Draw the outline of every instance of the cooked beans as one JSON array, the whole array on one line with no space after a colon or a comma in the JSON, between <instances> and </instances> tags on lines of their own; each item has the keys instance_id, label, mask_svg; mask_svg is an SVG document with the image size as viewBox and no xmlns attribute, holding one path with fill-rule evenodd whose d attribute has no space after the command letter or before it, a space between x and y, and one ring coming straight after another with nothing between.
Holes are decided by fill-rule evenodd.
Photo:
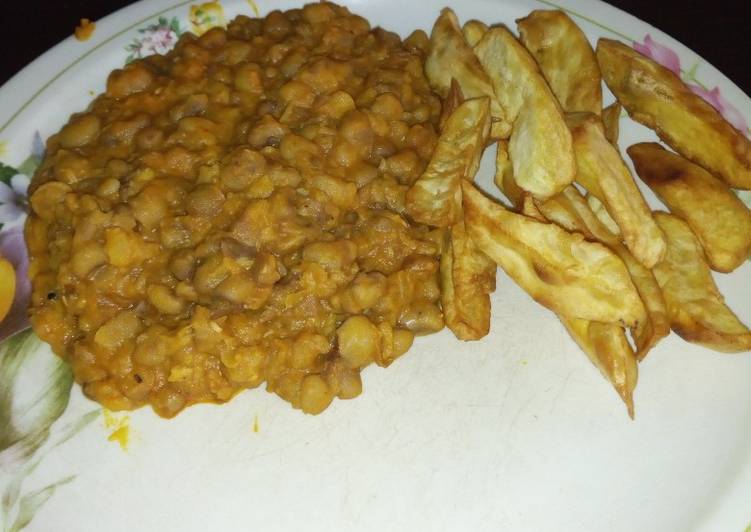
<instances>
[{"instance_id":1,"label":"cooked beans","mask_svg":"<svg viewBox=\"0 0 751 532\"><path fill-rule=\"evenodd\" d=\"M419 176L434 148L440 103L428 86L420 65L429 40L419 31L402 44L395 34L369 27L367 21L334 4L318 3L287 12L274 11L262 20L239 16L225 29L213 29L198 38L186 33L171 53L137 61L109 75L106 92L48 140L46 157L32 182L27 230L33 286L32 322L37 333L68 361L87 395L113 409L132 409L149 403L160 415L169 417L195 402L226 402L241 390L262 385L303 411L316 414L328 407L334 398L349 399L362 393L361 369L372 363L386 366L409 349L415 336L443 328L437 277L441 233L412 223L403 216L405 189Z\"/></svg>"}]
</instances>

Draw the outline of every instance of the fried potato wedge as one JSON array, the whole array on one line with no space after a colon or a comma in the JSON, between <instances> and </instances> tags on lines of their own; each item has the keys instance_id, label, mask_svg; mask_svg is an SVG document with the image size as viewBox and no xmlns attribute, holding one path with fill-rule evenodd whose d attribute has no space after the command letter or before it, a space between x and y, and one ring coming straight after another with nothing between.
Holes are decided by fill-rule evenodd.
<instances>
[{"instance_id":1,"label":"fried potato wedge","mask_svg":"<svg viewBox=\"0 0 751 532\"><path fill-rule=\"evenodd\" d=\"M508 152L508 145L507 141L500 141L497 143L496 160L494 182L498 188L511 203L514 207L518 209L522 206L524 197L527 193L518 186L513 176L513 170L510 158Z\"/></svg>"},{"instance_id":2,"label":"fried potato wedge","mask_svg":"<svg viewBox=\"0 0 751 532\"><path fill-rule=\"evenodd\" d=\"M667 236L668 247L665 259L654 267L654 274L663 292L667 306L671 327L682 338L720 352L738 352L751 350L751 332L726 305L713 279L699 241L686 222L675 216L661 211L654 214L657 222Z\"/></svg>"},{"instance_id":3,"label":"fried potato wedge","mask_svg":"<svg viewBox=\"0 0 751 532\"><path fill-rule=\"evenodd\" d=\"M621 42L603 38L598 41L596 53L603 78L608 86L633 119L656 131L659 137L681 155L701 166L734 188L751 189L751 141L723 118L713 107L691 91L676 74Z\"/></svg>"},{"instance_id":4,"label":"fried potato wedge","mask_svg":"<svg viewBox=\"0 0 751 532\"><path fill-rule=\"evenodd\" d=\"M468 232L477 247L503 268L505 272L539 303L565 317L619 324L633 328L644 314L644 307L623 263L612 251L602 244L588 241L581 234L569 232L554 224L540 222L526 216L512 212L485 196L469 182L462 183L465 224Z\"/></svg>"},{"instance_id":5,"label":"fried potato wedge","mask_svg":"<svg viewBox=\"0 0 751 532\"><path fill-rule=\"evenodd\" d=\"M583 31L563 12L558 10L535 10L524 18L517 20L520 40L535 59L550 87L565 112L591 112L600 116L602 108L601 76L594 51Z\"/></svg>"},{"instance_id":6,"label":"fried potato wedge","mask_svg":"<svg viewBox=\"0 0 751 532\"><path fill-rule=\"evenodd\" d=\"M646 314L640 317L634 331L644 331L640 337L644 355L660 339L669 333L664 304L660 290L651 272L634 259L625 247L597 218L591 211L579 191L574 186L568 186L564 191L545 202L538 205L539 210L549 220L572 232L579 232L591 240L597 240L610 246L621 258L632 276L632 280L646 307ZM629 415L634 418L633 393L638 376L637 358L626 337L624 328L617 324L596 322L578 319L569 319L559 314L559 318L576 342L612 385L626 404ZM656 291L661 310L657 317L661 319L663 334L660 336L648 334L652 331L657 331L657 327L652 326L651 297L645 297L641 283L644 274L650 276L653 287ZM648 296L656 294L648 288ZM637 348L640 348L640 341L636 340Z\"/></svg>"},{"instance_id":7,"label":"fried potato wedge","mask_svg":"<svg viewBox=\"0 0 751 532\"><path fill-rule=\"evenodd\" d=\"M586 198L587 203L592 211L597 217L603 225L604 225L615 235L620 235L621 233L620 229L616 223L608 213L607 210L601 201L591 194L587 193Z\"/></svg>"},{"instance_id":8,"label":"fried potato wedge","mask_svg":"<svg viewBox=\"0 0 751 532\"><path fill-rule=\"evenodd\" d=\"M632 257L630 261L624 259L634 284L641 297L647 311L647 319L639 323L631 331L636 349L636 359L641 362L656 344L670 334L670 326L665 299L652 271L647 269ZM618 254L623 258L625 256Z\"/></svg>"},{"instance_id":9,"label":"fried potato wedge","mask_svg":"<svg viewBox=\"0 0 751 532\"><path fill-rule=\"evenodd\" d=\"M566 126L560 106L539 70L533 58L507 28L498 26L489 29L474 48L482 66L489 75L506 117L513 125L508 147L515 180L521 188L541 199L553 196L573 181L576 172L570 132Z\"/></svg>"},{"instance_id":10,"label":"fried potato wedge","mask_svg":"<svg viewBox=\"0 0 751 532\"><path fill-rule=\"evenodd\" d=\"M532 195L520 188L513 177L513 171L507 149L507 143L499 140L496 155L496 171L494 177L495 184L511 203L515 210L534 219L545 222L545 218L539 210L536 201Z\"/></svg>"},{"instance_id":11,"label":"fried potato wedge","mask_svg":"<svg viewBox=\"0 0 751 532\"><path fill-rule=\"evenodd\" d=\"M425 62L425 73L432 88L444 99L448 94L452 80L456 78L466 99L486 96L490 99L492 122L492 138L507 138L511 130L511 126L497 98L491 81L471 48L465 39L455 13L449 8L443 8L431 31L430 50Z\"/></svg>"},{"instance_id":12,"label":"fried potato wedge","mask_svg":"<svg viewBox=\"0 0 751 532\"><path fill-rule=\"evenodd\" d=\"M406 206L408 214L417 222L439 227L448 227L461 220L461 179L472 180L478 168L481 156L487 141L490 125L489 99L484 97L467 100L458 106L448 118L438 139L436 147L425 171L408 190L406 196Z\"/></svg>"},{"instance_id":13,"label":"fried potato wedge","mask_svg":"<svg viewBox=\"0 0 751 532\"><path fill-rule=\"evenodd\" d=\"M607 141L601 119L592 113L573 113L567 115L567 122L571 130L578 171L576 180L603 203L608 212L619 227L625 243L636 259L649 268L663 258L665 251L665 239L652 217L652 213L621 156L617 149Z\"/></svg>"},{"instance_id":14,"label":"fried potato wedge","mask_svg":"<svg viewBox=\"0 0 751 532\"><path fill-rule=\"evenodd\" d=\"M701 243L712 269L723 272L733 271L747 259L751 250L751 212L727 185L699 166L663 148L658 143L641 143L629 147L627 151L633 162L638 175L655 193L670 210L674 214L686 221Z\"/></svg>"},{"instance_id":15,"label":"fried potato wedge","mask_svg":"<svg viewBox=\"0 0 751 532\"><path fill-rule=\"evenodd\" d=\"M633 392L636 386L638 377L638 365L632 349L627 339L623 328L615 324L595 322L577 319L559 318L575 341L615 389L626 405L629 416L633 419L634 415Z\"/></svg>"},{"instance_id":16,"label":"fried potato wedge","mask_svg":"<svg viewBox=\"0 0 751 532\"><path fill-rule=\"evenodd\" d=\"M548 221L539 209L537 201L529 194L525 194L523 198L520 210L521 213L526 216L542 222L547 223Z\"/></svg>"},{"instance_id":17,"label":"fried potato wedge","mask_svg":"<svg viewBox=\"0 0 751 532\"><path fill-rule=\"evenodd\" d=\"M491 307L489 294L495 290L495 284L497 265L484 252L479 251L466 233L464 222L460 221L447 232L440 260L441 298L445 322L459 340L477 340L488 334L490 325Z\"/></svg>"},{"instance_id":18,"label":"fried potato wedge","mask_svg":"<svg viewBox=\"0 0 751 532\"><path fill-rule=\"evenodd\" d=\"M459 84L456 79L452 79L450 88L447 96L442 101L441 114L439 120L439 131L443 131L447 120L460 104L465 100Z\"/></svg>"},{"instance_id":19,"label":"fried potato wedge","mask_svg":"<svg viewBox=\"0 0 751 532\"><path fill-rule=\"evenodd\" d=\"M617 101L612 104L604 108L602 111L601 117L603 122L605 135L608 141L616 147L618 143L620 127L619 129L620 116L622 111L622 106Z\"/></svg>"},{"instance_id":20,"label":"fried potato wedge","mask_svg":"<svg viewBox=\"0 0 751 532\"><path fill-rule=\"evenodd\" d=\"M482 38L489 28L487 24L477 20L469 20L462 26L462 32L466 41L470 47L474 47Z\"/></svg>"},{"instance_id":21,"label":"fried potato wedge","mask_svg":"<svg viewBox=\"0 0 751 532\"><path fill-rule=\"evenodd\" d=\"M637 360L643 360L647 353L663 338L669 334L670 330L665 302L660 288L652 272L636 260L616 235L610 232L592 211L586 201L575 187L569 186L561 193L537 206L546 218L572 232L580 232L588 238L604 243L622 259L644 304L646 315L639 319L637 326L632 329L636 351Z\"/></svg>"}]
</instances>

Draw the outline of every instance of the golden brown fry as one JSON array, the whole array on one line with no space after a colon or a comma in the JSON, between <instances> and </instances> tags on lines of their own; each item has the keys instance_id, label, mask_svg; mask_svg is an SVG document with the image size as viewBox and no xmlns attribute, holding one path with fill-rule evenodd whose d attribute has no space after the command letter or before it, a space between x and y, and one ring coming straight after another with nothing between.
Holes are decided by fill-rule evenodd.
<instances>
[{"instance_id":1,"label":"golden brown fry","mask_svg":"<svg viewBox=\"0 0 751 532\"><path fill-rule=\"evenodd\" d=\"M637 357L628 342L623 328L616 324L608 324L576 319L569 319L559 315L559 317L577 343L612 384L627 405L629 415L633 418L633 401L632 396L636 383L637 372L636 365ZM547 219L572 232L578 232L593 240L598 240L607 245L620 256L632 276L632 280L645 305L647 313L640 317L636 329L652 330L651 297L645 297L642 291L642 272L652 277L652 273L635 260L622 243L603 226L589 208L581 194L573 186L569 186L561 193L538 205L539 209ZM644 354L661 338L669 333L662 296L653 276L651 280L659 300L663 329L662 337L644 335L642 342L645 349Z\"/></svg>"},{"instance_id":2,"label":"golden brown fry","mask_svg":"<svg viewBox=\"0 0 751 532\"><path fill-rule=\"evenodd\" d=\"M450 8L444 8L432 29L430 50L425 62L425 73L433 89L442 97L447 97L452 78L458 80L465 98L490 97L491 115L493 120L491 133L493 138L507 138L510 133L511 127L498 101L488 75L483 69L471 48L465 40L456 15Z\"/></svg>"},{"instance_id":3,"label":"golden brown fry","mask_svg":"<svg viewBox=\"0 0 751 532\"><path fill-rule=\"evenodd\" d=\"M519 187L513 177L513 171L507 149L507 142L503 141L498 142L496 157L496 169L494 177L495 184L499 189L509 200L515 209L525 215L541 221L545 221L544 216L540 212L532 195Z\"/></svg>"},{"instance_id":4,"label":"golden brown fry","mask_svg":"<svg viewBox=\"0 0 751 532\"><path fill-rule=\"evenodd\" d=\"M646 311L632 331L637 350L636 357L641 361L655 344L670 333L663 296L652 272L635 259L619 238L592 210L579 191L572 185L566 187L563 191L544 202L532 203L529 194L520 189L514 180L505 142L499 142L496 157L495 183L517 209L526 215L536 219L547 219L572 232L578 232L592 240L598 240L615 251L625 264L644 304ZM600 215L610 218L603 208ZM600 203L592 195L588 199ZM612 221L616 232L619 228Z\"/></svg>"},{"instance_id":5,"label":"golden brown fry","mask_svg":"<svg viewBox=\"0 0 751 532\"><path fill-rule=\"evenodd\" d=\"M611 247L623 260L645 305L647 313L639 318L635 330L645 331L636 343L644 347L642 357L660 339L669 333L664 304L660 290L651 272L635 260L622 243L604 227L590 210L582 196L574 186L568 186L564 191L544 202L538 204L538 213L544 213L543 218L553 222L569 231L581 233L591 240L597 240ZM578 319L569 319L559 314L559 318L577 343L611 383L627 405L629 414L633 419L633 401L632 397L637 375L636 362L637 358L627 340L623 329L620 325L595 322ZM658 328L652 326L652 311L654 291L643 293L643 280L640 274L644 273L651 277L651 282L656 294L661 311L656 317L662 323L661 336L649 334L653 331L657 332Z\"/></svg>"},{"instance_id":6,"label":"golden brown fry","mask_svg":"<svg viewBox=\"0 0 751 532\"><path fill-rule=\"evenodd\" d=\"M478 340L489 333L491 306L489 294L495 290L496 264L482 252L477 249L466 233L464 222L460 221L447 232L440 263L441 297L443 311L446 324L454 333L457 338L463 340Z\"/></svg>"},{"instance_id":7,"label":"golden brown fry","mask_svg":"<svg viewBox=\"0 0 751 532\"><path fill-rule=\"evenodd\" d=\"M669 334L670 330L664 298L652 272L636 260L616 235L612 234L590 209L586 201L575 187L569 186L561 193L538 206L540 210L546 218L570 231L580 232L588 238L600 241L608 246L622 259L643 302L646 310L646 315L641 318L632 332L637 349L636 358L641 361L656 343Z\"/></svg>"},{"instance_id":8,"label":"golden brown fry","mask_svg":"<svg viewBox=\"0 0 751 532\"><path fill-rule=\"evenodd\" d=\"M587 193L586 198L587 203L592 211L606 228L607 227L609 231L615 235L620 235L621 233L620 229L616 223L608 213L607 210L601 201L591 194Z\"/></svg>"},{"instance_id":9,"label":"golden brown fry","mask_svg":"<svg viewBox=\"0 0 751 532\"><path fill-rule=\"evenodd\" d=\"M469 20L463 25L462 30L465 39L470 47L474 47L482 38L489 28L487 24L477 20Z\"/></svg>"},{"instance_id":10,"label":"golden brown fry","mask_svg":"<svg viewBox=\"0 0 751 532\"><path fill-rule=\"evenodd\" d=\"M520 211L523 215L545 223L548 221L538 208L538 203L532 196L527 193L525 193L523 197L521 206Z\"/></svg>"},{"instance_id":11,"label":"golden brown fry","mask_svg":"<svg viewBox=\"0 0 751 532\"><path fill-rule=\"evenodd\" d=\"M601 117L603 122L605 135L608 141L615 146L617 146L619 137L619 124L622 107L617 101L603 109Z\"/></svg>"},{"instance_id":12,"label":"golden brown fry","mask_svg":"<svg viewBox=\"0 0 751 532\"><path fill-rule=\"evenodd\" d=\"M499 141L497 144L496 161L496 165L494 177L494 182L498 188L508 199L514 207L518 209L522 206L524 197L527 193L519 187L513 177L513 171L508 152L508 145L507 141Z\"/></svg>"},{"instance_id":13,"label":"golden brown fry","mask_svg":"<svg viewBox=\"0 0 751 532\"><path fill-rule=\"evenodd\" d=\"M576 342L605 377L610 382L626 404L629 416L633 419L634 415L633 392L637 383L638 373L637 361L627 339L623 328L615 324L602 323L576 319L569 319L559 316L562 322Z\"/></svg>"},{"instance_id":14,"label":"golden brown fry","mask_svg":"<svg viewBox=\"0 0 751 532\"><path fill-rule=\"evenodd\" d=\"M751 250L751 212L727 185L702 168L679 156L666 150L656 143L641 143L629 147L627 151L633 162L638 175L668 207L672 213L686 221L700 241L712 268L722 272L731 272L747 259Z\"/></svg>"},{"instance_id":15,"label":"golden brown fry","mask_svg":"<svg viewBox=\"0 0 751 532\"><path fill-rule=\"evenodd\" d=\"M545 218L545 219L562 227L568 231L580 233L590 240L599 240L608 245L608 239L604 241L596 237L573 206L571 201L566 193L570 190L572 195L577 195L581 196L577 189L571 185L555 196L543 202L538 202L538 208Z\"/></svg>"},{"instance_id":16,"label":"golden brown fry","mask_svg":"<svg viewBox=\"0 0 751 532\"><path fill-rule=\"evenodd\" d=\"M603 202L608 212L618 225L626 245L637 260L649 269L665 255L665 239L652 217L651 211L619 153L605 138L604 129L600 118L590 113L575 113L567 115L567 121L572 133L578 171L576 179L593 195Z\"/></svg>"},{"instance_id":17,"label":"golden brown fry","mask_svg":"<svg viewBox=\"0 0 751 532\"><path fill-rule=\"evenodd\" d=\"M550 197L572 182L575 175L575 166L570 133L566 125L559 105L533 59L506 27L491 27L474 49L477 56L491 79L497 97L503 108L506 119L513 123L508 149L516 182L523 189L541 199Z\"/></svg>"},{"instance_id":18,"label":"golden brown fry","mask_svg":"<svg viewBox=\"0 0 751 532\"><path fill-rule=\"evenodd\" d=\"M648 310L648 319L642 322L630 331L636 347L635 357L639 362L643 361L650 350L656 346L658 342L669 335L671 330L667 314L667 310L662 293L652 271L644 269L647 274L641 280L632 273L632 280L637 287ZM659 301L659 309L654 305ZM645 292L645 288L650 291Z\"/></svg>"},{"instance_id":19,"label":"golden brown fry","mask_svg":"<svg viewBox=\"0 0 751 532\"><path fill-rule=\"evenodd\" d=\"M576 112L585 111L600 115L602 108L601 76L594 51L583 31L563 12L558 10L534 10L526 17L516 21L521 41L537 62L552 91L565 112Z\"/></svg>"},{"instance_id":20,"label":"golden brown fry","mask_svg":"<svg viewBox=\"0 0 751 532\"><path fill-rule=\"evenodd\" d=\"M488 136L490 125L489 98L476 98L465 101L450 115L440 135L435 149L425 171L406 193L407 212L415 221L439 227L449 227L461 219L461 191L460 184L462 179L474 179Z\"/></svg>"},{"instance_id":21,"label":"golden brown fry","mask_svg":"<svg viewBox=\"0 0 751 532\"><path fill-rule=\"evenodd\" d=\"M737 352L751 350L751 332L726 305L714 282L699 241L686 222L675 216L662 212L656 212L654 218L667 236L668 247L665 259L656 265L653 271L665 298L672 329L685 340L722 352Z\"/></svg>"},{"instance_id":22,"label":"golden brown fry","mask_svg":"<svg viewBox=\"0 0 751 532\"><path fill-rule=\"evenodd\" d=\"M465 223L468 232L477 247L502 267L506 273L539 303L563 316L623 325L633 327L644 314L644 307L623 263L615 254L602 244L586 241L581 234L569 232L554 224L540 222L523 215L514 213L486 197L469 182L463 181L462 186Z\"/></svg>"},{"instance_id":23,"label":"golden brown fry","mask_svg":"<svg viewBox=\"0 0 751 532\"><path fill-rule=\"evenodd\" d=\"M633 119L655 130L660 138L681 155L703 167L735 188L751 189L751 140L728 123L713 107L691 91L673 72L622 43L608 39L599 39L596 54L604 80L608 86Z\"/></svg>"},{"instance_id":24,"label":"golden brown fry","mask_svg":"<svg viewBox=\"0 0 751 532\"><path fill-rule=\"evenodd\" d=\"M452 79L449 91L446 97L442 101L442 105L441 114L439 120L439 131L443 131L446 122L451 115L464 100L460 85L455 79Z\"/></svg>"},{"instance_id":25,"label":"golden brown fry","mask_svg":"<svg viewBox=\"0 0 751 532\"><path fill-rule=\"evenodd\" d=\"M633 391L635 387L638 373L635 355L626 338L622 327L616 324L595 322L583 319L569 318L559 313L559 317L577 343L611 383L626 404L629 414L633 419ZM527 214L532 198L523 192L519 198L523 205L522 210ZM543 205L553 205L556 197L566 201L563 194L559 194ZM513 184L513 179L508 171L502 180ZM586 231L586 224L578 221L572 225ZM579 220L575 211L562 209L562 211ZM542 217L536 206L532 205L532 214ZM570 185L566 190L571 189L581 200L581 195ZM643 315L640 320L640 325L647 321ZM632 259L638 267L643 267ZM502 146L498 151L503 154ZM627 250L621 245L627 255Z\"/></svg>"},{"instance_id":26,"label":"golden brown fry","mask_svg":"<svg viewBox=\"0 0 751 532\"><path fill-rule=\"evenodd\" d=\"M513 172L507 149L507 144L504 140L498 142L496 157L496 169L494 177L494 182L499 189L509 200L515 209L525 215L541 221L547 221L537 207L537 203L533 196L519 187L513 177Z\"/></svg>"}]
</instances>

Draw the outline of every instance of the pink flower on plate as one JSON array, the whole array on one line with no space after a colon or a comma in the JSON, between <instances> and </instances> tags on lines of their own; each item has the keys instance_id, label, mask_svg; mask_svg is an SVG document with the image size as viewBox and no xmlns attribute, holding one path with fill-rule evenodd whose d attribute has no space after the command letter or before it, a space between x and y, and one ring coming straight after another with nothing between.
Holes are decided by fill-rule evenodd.
<instances>
[{"instance_id":1,"label":"pink flower on plate","mask_svg":"<svg viewBox=\"0 0 751 532\"><path fill-rule=\"evenodd\" d=\"M698 85L690 84L688 86L692 91L710 104L732 125L737 129L745 134L748 130L748 123L738 110L724 98L720 91L719 87L715 87L710 90L704 88Z\"/></svg>"},{"instance_id":2,"label":"pink flower on plate","mask_svg":"<svg viewBox=\"0 0 751 532\"><path fill-rule=\"evenodd\" d=\"M681 72L680 60L676 52L670 48L664 45L658 43L652 39L651 35L647 34L644 39L644 43L633 42L633 48L638 52L652 59L658 63L672 71L679 76Z\"/></svg>"},{"instance_id":3,"label":"pink flower on plate","mask_svg":"<svg viewBox=\"0 0 751 532\"><path fill-rule=\"evenodd\" d=\"M175 32L168 27L160 26L153 31L145 35L141 42L146 53L151 54L165 54L172 49L178 38Z\"/></svg>"},{"instance_id":4,"label":"pink flower on plate","mask_svg":"<svg viewBox=\"0 0 751 532\"><path fill-rule=\"evenodd\" d=\"M126 64L151 54L165 54L173 48L183 31L180 26L180 22L176 16L169 20L165 17L160 17L156 23L137 30L138 36L124 49L130 53L126 59Z\"/></svg>"}]
</instances>

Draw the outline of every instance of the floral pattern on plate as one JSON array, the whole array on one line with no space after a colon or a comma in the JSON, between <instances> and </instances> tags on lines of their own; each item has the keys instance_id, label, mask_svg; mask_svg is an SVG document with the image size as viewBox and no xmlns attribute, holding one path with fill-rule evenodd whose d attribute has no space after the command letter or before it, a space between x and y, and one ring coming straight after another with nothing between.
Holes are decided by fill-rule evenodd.
<instances>
[{"instance_id":1,"label":"floral pattern on plate","mask_svg":"<svg viewBox=\"0 0 751 532\"><path fill-rule=\"evenodd\" d=\"M170 20L165 17L159 17L156 23L150 25L136 30L138 34L133 40L125 49L129 54L126 59L126 64L143 57L153 54L164 54L173 48L175 44L184 31L181 26L178 17L172 17Z\"/></svg>"},{"instance_id":2,"label":"floral pattern on plate","mask_svg":"<svg viewBox=\"0 0 751 532\"><path fill-rule=\"evenodd\" d=\"M4 474L0 489L0 529L4 532L17 532L30 523L38 509L51 497L58 488L74 480L75 475L69 475L36 489L24 490L25 480L40 466L49 452L72 438L99 416L101 409L97 408L64 423L56 423L68 406L73 378L71 369L62 359L52 354L48 346L40 341L32 331L28 330L15 335L0 346L0 465Z\"/></svg>"}]
</instances>

